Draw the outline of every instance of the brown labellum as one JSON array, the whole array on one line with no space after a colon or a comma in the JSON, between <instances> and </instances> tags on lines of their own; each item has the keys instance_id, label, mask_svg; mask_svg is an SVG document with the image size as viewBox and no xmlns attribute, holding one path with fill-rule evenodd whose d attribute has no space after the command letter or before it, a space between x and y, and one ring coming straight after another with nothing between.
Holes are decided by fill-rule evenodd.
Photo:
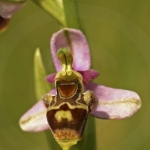
<instances>
[{"instance_id":1,"label":"brown labellum","mask_svg":"<svg viewBox=\"0 0 150 150\"><path fill-rule=\"evenodd\" d=\"M58 72L55 77L55 85L57 93L56 96L47 95L42 97L45 103L46 103L48 107L47 112L47 120L54 137L63 149L63 150L67 150L73 145L77 143L77 141L81 140L83 135L84 130L88 116L89 112L93 109L95 101L95 97L91 91L86 91L84 94L84 90L82 78L81 74L80 74L72 69L72 59L71 54L66 48L62 48L57 53L58 57L61 61L62 67L62 71Z\"/></svg>"},{"instance_id":2,"label":"brown labellum","mask_svg":"<svg viewBox=\"0 0 150 150\"><path fill-rule=\"evenodd\" d=\"M65 104L61 105L59 109L57 109L51 110L47 112L47 119L51 129L55 138L55 139L68 140L77 139L81 139L83 134L84 129L88 115L87 110L80 108L78 108L74 107L73 109L69 108L69 107L66 102ZM57 114L59 115L57 118Z\"/></svg>"}]
</instances>

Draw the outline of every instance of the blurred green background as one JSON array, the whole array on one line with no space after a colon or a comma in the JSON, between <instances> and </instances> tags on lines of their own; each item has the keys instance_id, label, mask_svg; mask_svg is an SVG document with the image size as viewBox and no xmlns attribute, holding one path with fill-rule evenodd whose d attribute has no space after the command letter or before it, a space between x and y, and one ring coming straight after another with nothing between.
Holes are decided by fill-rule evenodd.
<instances>
[{"instance_id":1,"label":"blurred green background","mask_svg":"<svg viewBox=\"0 0 150 150\"><path fill-rule=\"evenodd\" d=\"M96 119L96 132L92 129L85 132L84 137L91 137L96 135L96 150L150 150L150 103L150 91L150 33L150 0L128 0L100 1L96 0L92 1L88 0L78 0L77 4L79 16L84 33L85 33L89 43L92 57L92 68L99 71L101 75L93 82L112 87L126 89L135 91L140 95L143 104L141 109L131 118L123 120L102 120ZM8 29L0 35L0 150L49 150L49 145L54 144L54 140L47 142L46 135L51 134L49 130L45 133L27 133L20 130L18 123L19 118L36 102L34 87L33 72L33 60L35 49L40 47L44 64L48 74L55 71L49 51L50 47L49 44L50 38L54 32L59 31L59 25L55 19L37 6L29 0L25 7L13 16ZM62 150L58 145L55 150ZM92 145L92 140L87 143Z\"/></svg>"}]
</instances>

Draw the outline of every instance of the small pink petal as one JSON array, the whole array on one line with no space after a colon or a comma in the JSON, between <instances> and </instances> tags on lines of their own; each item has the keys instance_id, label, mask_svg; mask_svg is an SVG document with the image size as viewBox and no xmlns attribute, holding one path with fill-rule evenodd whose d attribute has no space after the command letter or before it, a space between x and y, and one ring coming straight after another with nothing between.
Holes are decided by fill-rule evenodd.
<instances>
[{"instance_id":1,"label":"small pink petal","mask_svg":"<svg viewBox=\"0 0 150 150\"><path fill-rule=\"evenodd\" d=\"M55 88L51 90L49 94L54 95L56 95L56 89Z\"/></svg>"},{"instance_id":2,"label":"small pink petal","mask_svg":"<svg viewBox=\"0 0 150 150\"><path fill-rule=\"evenodd\" d=\"M56 73L52 74L51 74L46 77L47 82L54 83L56 81L54 81L56 74Z\"/></svg>"},{"instance_id":3,"label":"small pink petal","mask_svg":"<svg viewBox=\"0 0 150 150\"><path fill-rule=\"evenodd\" d=\"M0 16L2 16L2 17L7 19L11 18L12 15L19 10L25 5L25 2L20 3L6 2L0 2Z\"/></svg>"},{"instance_id":4,"label":"small pink petal","mask_svg":"<svg viewBox=\"0 0 150 150\"><path fill-rule=\"evenodd\" d=\"M46 130L50 129L49 128L49 126L47 122L46 115L47 109L42 100L41 100L38 102L30 109L22 116L19 122L21 129L25 131L32 132L38 132Z\"/></svg>"},{"instance_id":5,"label":"small pink petal","mask_svg":"<svg viewBox=\"0 0 150 150\"><path fill-rule=\"evenodd\" d=\"M138 111L141 106L141 102L140 98L138 94L132 91L124 90L120 89L116 89L103 86L90 82L86 84L86 89L91 90L93 91L97 99L97 103L94 109L90 114L98 118L107 119L121 119L126 118L131 116L136 112Z\"/></svg>"},{"instance_id":6,"label":"small pink petal","mask_svg":"<svg viewBox=\"0 0 150 150\"><path fill-rule=\"evenodd\" d=\"M85 84L91 80L95 79L98 75L99 77L99 72L95 70L91 69L83 71L76 71L79 72L83 77L83 83ZM56 74L56 73L52 74L51 74L46 77L46 80L51 83L52 83L56 82L54 81Z\"/></svg>"},{"instance_id":7,"label":"small pink petal","mask_svg":"<svg viewBox=\"0 0 150 150\"><path fill-rule=\"evenodd\" d=\"M83 77L83 83L85 84L89 82L89 81L95 79L98 75L99 77L99 72L95 70L90 69L88 70L82 71L78 71Z\"/></svg>"},{"instance_id":8,"label":"small pink petal","mask_svg":"<svg viewBox=\"0 0 150 150\"><path fill-rule=\"evenodd\" d=\"M61 70L62 67L61 66L56 54L59 49L63 47L65 47L69 49L72 53L73 57L73 68L76 70L87 70L89 69L91 64L91 60L90 56L89 47L86 39L82 32L79 30L72 29L66 28L64 29L59 31L54 34L53 35L51 39L51 44L50 42L51 47L51 51L55 67L56 67L57 72Z\"/></svg>"}]
</instances>

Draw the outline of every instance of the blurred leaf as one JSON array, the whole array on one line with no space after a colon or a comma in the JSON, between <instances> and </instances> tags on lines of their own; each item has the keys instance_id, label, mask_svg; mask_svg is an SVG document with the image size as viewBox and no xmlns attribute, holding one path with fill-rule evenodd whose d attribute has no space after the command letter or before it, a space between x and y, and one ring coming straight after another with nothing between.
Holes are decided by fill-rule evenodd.
<instances>
[{"instance_id":1,"label":"blurred leaf","mask_svg":"<svg viewBox=\"0 0 150 150\"><path fill-rule=\"evenodd\" d=\"M56 0L57 4L62 8L63 8L63 0Z\"/></svg>"},{"instance_id":2,"label":"blurred leaf","mask_svg":"<svg viewBox=\"0 0 150 150\"><path fill-rule=\"evenodd\" d=\"M42 61L41 52L40 54L40 50L38 47L35 52L34 59L34 72L35 88L36 96L37 100L40 100L42 95L43 95L49 92L50 90L50 88L48 84L45 79L46 75L46 71ZM56 142L51 132L49 131L45 131L45 134L49 147L50 150L57 149L59 148L59 146Z\"/></svg>"},{"instance_id":3,"label":"blurred leaf","mask_svg":"<svg viewBox=\"0 0 150 150\"><path fill-rule=\"evenodd\" d=\"M57 1L53 0L32 0L33 2L42 8L49 13L56 19L57 19L57 20L64 28L66 25L66 23L64 11L60 4L60 2L58 3Z\"/></svg>"},{"instance_id":4,"label":"blurred leaf","mask_svg":"<svg viewBox=\"0 0 150 150\"><path fill-rule=\"evenodd\" d=\"M17 3L21 3L26 1L28 0L0 0L0 2L10 2Z\"/></svg>"},{"instance_id":5,"label":"blurred leaf","mask_svg":"<svg viewBox=\"0 0 150 150\"><path fill-rule=\"evenodd\" d=\"M43 95L49 92L50 90L50 88L48 84L45 79L46 75L46 73L42 60L40 50L38 47L35 52L34 59L34 74L35 90L37 100L40 100L42 95Z\"/></svg>"}]
</instances>

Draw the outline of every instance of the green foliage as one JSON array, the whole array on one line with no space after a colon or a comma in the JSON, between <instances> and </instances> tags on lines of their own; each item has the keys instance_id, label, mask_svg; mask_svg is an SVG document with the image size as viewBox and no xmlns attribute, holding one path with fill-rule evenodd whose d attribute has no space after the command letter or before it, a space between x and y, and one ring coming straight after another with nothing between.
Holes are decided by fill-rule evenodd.
<instances>
[{"instance_id":1,"label":"green foliage","mask_svg":"<svg viewBox=\"0 0 150 150\"><path fill-rule=\"evenodd\" d=\"M53 0L32 0L33 2L42 8L47 12L51 14L61 25L65 27L66 25L66 23L64 11L62 7L60 7L60 4Z\"/></svg>"},{"instance_id":2,"label":"green foliage","mask_svg":"<svg viewBox=\"0 0 150 150\"><path fill-rule=\"evenodd\" d=\"M40 50L38 47L35 52L34 59L34 79L35 87L36 99L39 100L41 99L41 96L49 92L50 90L50 88L48 84L45 79L46 75L46 73L42 60Z\"/></svg>"},{"instance_id":3,"label":"green foliage","mask_svg":"<svg viewBox=\"0 0 150 150\"><path fill-rule=\"evenodd\" d=\"M78 0L77 2L79 11L80 21L83 27L89 42L92 58L92 68L100 71L100 77L95 80L96 83L112 87L129 89L138 92L144 102L141 110L134 116L132 118L118 121L109 121L91 118L93 119L88 118L89 121L96 120L96 130L90 124L86 126L83 140L82 140L70 150L92 150L108 150L112 149L119 150L148 150L150 146L150 130L149 126L150 122L149 94L150 84L149 80L150 74L149 69L150 71L150 29L149 8L150 2L149 0L141 1L128 0L128 1L121 0L109 1L104 1ZM35 102L33 91L34 87L32 86L33 82L31 77L33 72L33 54L34 48L38 46L43 50L49 50L49 40L53 33L57 31L59 27L52 17L48 15L42 10L31 2L29 0L25 7L13 16L8 29L0 35L0 90L0 105L1 111L0 116L2 119L0 126L0 138L1 140L0 149L9 150L36 150L62 150L55 141L50 131L46 131L47 135L46 139L44 133L30 133L22 132L18 125L18 121L21 115L27 111ZM92 142L95 141L93 134L96 132L96 148ZM84 140L86 148L79 147L79 145L83 146ZM45 63L50 67L49 62L53 60L49 60ZM53 144L57 148L50 148ZM47 146L46 140L48 140L49 146ZM89 141L85 141L88 137Z\"/></svg>"},{"instance_id":4,"label":"green foliage","mask_svg":"<svg viewBox=\"0 0 150 150\"><path fill-rule=\"evenodd\" d=\"M79 29L81 29L81 26L79 20L77 6L77 1L75 0L63 0L64 9L65 13L66 23L67 21L67 27Z\"/></svg>"}]
</instances>

